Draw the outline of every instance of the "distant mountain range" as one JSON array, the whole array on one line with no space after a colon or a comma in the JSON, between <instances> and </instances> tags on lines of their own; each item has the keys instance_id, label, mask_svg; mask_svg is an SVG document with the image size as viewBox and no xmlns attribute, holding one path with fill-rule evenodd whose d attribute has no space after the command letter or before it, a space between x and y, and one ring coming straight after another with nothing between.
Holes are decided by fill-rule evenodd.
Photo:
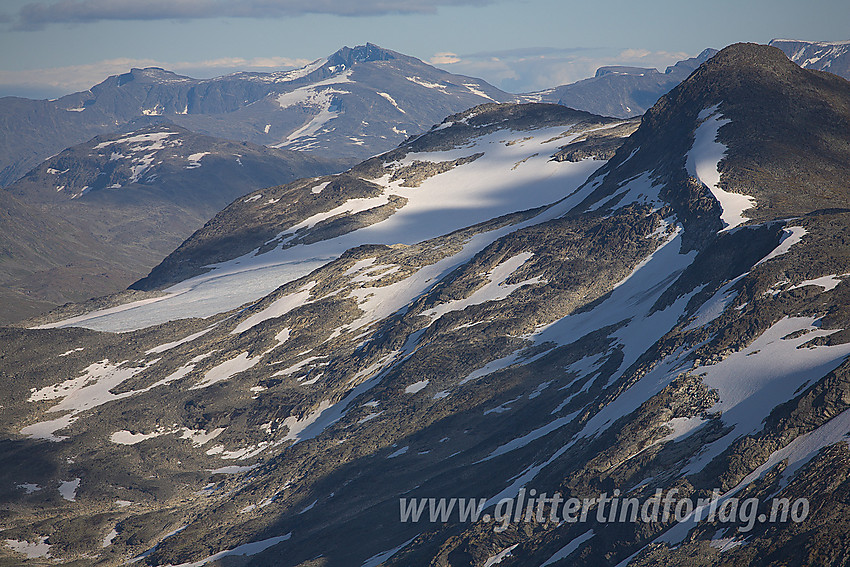
<instances>
[{"instance_id":1,"label":"distant mountain range","mask_svg":"<svg viewBox=\"0 0 850 567\"><path fill-rule=\"evenodd\" d=\"M825 42L779 39L774 39L769 44L780 49L794 62L804 68L831 72L850 80L850 41L832 42Z\"/></svg>"},{"instance_id":2,"label":"distant mountain range","mask_svg":"<svg viewBox=\"0 0 850 567\"><path fill-rule=\"evenodd\" d=\"M599 67L594 77L538 92L530 95L540 101L554 103L606 116L623 117L633 117L641 115L656 102L658 98L683 81L694 69L717 53L717 49L706 49L696 57L681 61L660 73L656 68L643 68L620 66Z\"/></svg>"},{"instance_id":3,"label":"distant mountain range","mask_svg":"<svg viewBox=\"0 0 850 567\"><path fill-rule=\"evenodd\" d=\"M284 72L262 73L243 72L202 81L157 68L136 69L109 78L88 90L49 101L8 97L0 99L0 128L7 134L0 139L0 186L10 184L50 155L94 137L166 121L208 136L316 153L335 159L359 160L393 148L409 136L420 134L448 115L485 102L551 102L602 115L638 116L716 50L706 50L698 57L680 62L660 74L657 70L622 67L602 67L594 78L536 93L518 95L506 93L479 79L447 73L417 59L370 44L342 49L303 68Z\"/></svg>"},{"instance_id":4,"label":"distant mountain range","mask_svg":"<svg viewBox=\"0 0 850 567\"><path fill-rule=\"evenodd\" d=\"M239 73L206 80L193 79L158 68L137 69L109 78L88 90L45 102L6 96L0 103L0 186L9 184L50 155L97 136L127 129L127 124L141 118L170 122L201 134L280 148L324 153L323 157L362 159L394 147L410 135L417 135L450 114L487 102L516 100L516 96L507 94L481 80L447 73L414 58L369 44L352 48L346 47L303 68L285 72L263 73Z\"/></svg>"}]
</instances>

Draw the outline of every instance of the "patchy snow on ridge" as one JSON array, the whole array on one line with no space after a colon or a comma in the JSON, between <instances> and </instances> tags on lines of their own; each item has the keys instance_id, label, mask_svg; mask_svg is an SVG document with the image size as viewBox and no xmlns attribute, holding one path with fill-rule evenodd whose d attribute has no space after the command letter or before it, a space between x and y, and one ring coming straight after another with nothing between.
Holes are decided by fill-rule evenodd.
<instances>
[{"instance_id":1,"label":"patchy snow on ridge","mask_svg":"<svg viewBox=\"0 0 850 567\"><path fill-rule=\"evenodd\" d=\"M236 357L223 362L209 370L205 374L203 380L191 387L190 390L205 388L221 381L226 380L237 374L253 367L262 359L262 355L249 358L249 352L244 352Z\"/></svg>"},{"instance_id":2,"label":"patchy snow on ridge","mask_svg":"<svg viewBox=\"0 0 850 567\"><path fill-rule=\"evenodd\" d=\"M406 111L405 111L399 107L399 106L392 96L391 97L388 93L382 92L377 92L378 96L379 95L391 103L393 107L394 107L400 112L406 115Z\"/></svg>"},{"instance_id":3,"label":"patchy snow on ridge","mask_svg":"<svg viewBox=\"0 0 850 567\"><path fill-rule=\"evenodd\" d=\"M363 200L339 207L333 214L386 203L391 194L407 198L407 204L385 220L332 239L271 251L258 255L253 251L241 257L214 265L209 272L181 282L165 290L166 295L84 315L49 325L55 327L71 325L113 332L129 331L180 318L210 316L261 298L285 283L299 278L338 257L345 251L365 243L378 244L413 244L509 213L555 203L569 195L568 199L524 224L534 224L564 214L589 194L585 190L571 195L603 161L590 159L579 162L554 162L548 157L580 133L557 139L570 125L518 133L499 131L480 137L470 146L445 151L410 153L402 165L408 165L416 160L447 161L484 151L484 156L472 162L426 180L418 187L401 187L401 180L389 184L389 176L375 181L386 184L385 194L368 203ZM456 262L479 250L514 227L488 233L485 238L474 238L470 246ZM298 224L310 226L328 216L324 213ZM529 167L512 169L513 164L526 158ZM518 143L506 145L514 137Z\"/></svg>"},{"instance_id":4,"label":"patchy snow on ridge","mask_svg":"<svg viewBox=\"0 0 850 567\"><path fill-rule=\"evenodd\" d=\"M200 160L205 156L210 154L210 152L200 152L192 154L187 157L189 164L185 169L192 169L197 168L201 166Z\"/></svg>"},{"instance_id":5,"label":"patchy snow on ridge","mask_svg":"<svg viewBox=\"0 0 850 567\"><path fill-rule=\"evenodd\" d=\"M446 313L465 309L466 307L492 301L499 301L506 298L515 290L526 285L530 285L546 282L539 276L513 284L505 284L506 280L520 267L534 255L530 252L524 252L506 260L494 268L486 275L488 279L487 283L473 292L469 297L440 304L433 308L423 312L422 315L431 317L432 321L438 319Z\"/></svg>"},{"instance_id":6,"label":"patchy snow on ridge","mask_svg":"<svg viewBox=\"0 0 850 567\"><path fill-rule=\"evenodd\" d=\"M446 85L439 83L433 83L426 80L418 76L407 76L406 79L416 84L426 88L433 89L437 90L445 94L449 94Z\"/></svg>"},{"instance_id":7,"label":"patchy snow on ridge","mask_svg":"<svg viewBox=\"0 0 850 567\"><path fill-rule=\"evenodd\" d=\"M718 391L720 399L709 411L721 412L723 422L734 429L724 437L705 447L700 456L691 463L683 474L691 474L700 470L735 439L743 435L759 432L763 426L763 421L776 406L794 397L795 392L811 380L825 375L841 364L850 353L850 345L797 347L818 337L826 337L838 330L824 330L815 325L816 319L812 317L786 317L776 323L743 350L733 353L717 364L696 368L693 373L701 376L707 386ZM794 338L786 338L797 331L809 331Z\"/></svg>"},{"instance_id":8,"label":"patchy snow on ridge","mask_svg":"<svg viewBox=\"0 0 850 567\"><path fill-rule=\"evenodd\" d=\"M94 146L94 150L102 149L112 145L125 144L139 148L143 146L145 151L154 151L166 148L165 140L170 137L178 134L175 132L153 132L148 133L132 135L117 139L100 143Z\"/></svg>"},{"instance_id":9,"label":"patchy snow on ridge","mask_svg":"<svg viewBox=\"0 0 850 567\"><path fill-rule=\"evenodd\" d=\"M127 392L119 394L110 393L112 389L147 367L128 368L122 367L123 363L115 365L106 360L89 365L78 377L31 392L28 401L33 402L62 398L61 402L50 408L48 412L66 412L63 416L52 420L32 424L21 429L21 434L38 439L61 441L68 437L56 437L55 432L73 423L81 413L105 403L132 395L139 392Z\"/></svg>"},{"instance_id":10,"label":"patchy snow on ridge","mask_svg":"<svg viewBox=\"0 0 850 567\"><path fill-rule=\"evenodd\" d=\"M804 236L808 233L804 227L798 226L792 226L783 229L783 235L777 247L766 256L756 263L754 267L776 257L784 254L788 252L792 246L800 242Z\"/></svg>"}]
</instances>

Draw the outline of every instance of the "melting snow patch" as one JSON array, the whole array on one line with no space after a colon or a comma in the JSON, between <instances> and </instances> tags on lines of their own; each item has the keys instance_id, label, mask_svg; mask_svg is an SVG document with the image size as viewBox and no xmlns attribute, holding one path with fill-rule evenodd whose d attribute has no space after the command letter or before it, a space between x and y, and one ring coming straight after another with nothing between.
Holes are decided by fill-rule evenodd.
<instances>
[{"instance_id":1,"label":"melting snow patch","mask_svg":"<svg viewBox=\"0 0 850 567\"><path fill-rule=\"evenodd\" d=\"M284 440L292 440L298 442L306 439L313 438L311 432L305 431L311 425L317 422L323 413L328 409L334 405L328 400L323 400L315 410L301 420L293 416L288 417L283 421L283 425L287 426L289 430ZM319 427L319 432L324 428Z\"/></svg>"},{"instance_id":2,"label":"melting snow patch","mask_svg":"<svg viewBox=\"0 0 850 567\"><path fill-rule=\"evenodd\" d=\"M201 166L200 160L205 156L210 154L210 152L201 152L199 153L192 154L187 157L189 164L185 169L193 169Z\"/></svg>"},{"instance_id":3,"label":"melting snow patch","mask_svg":"<svg viewBox=\"0 0 850 567\"><path fill-rule=\"evenodd\" d=\"M68 351L64 353L59 355L60 357L64 357L69 355L75 352L83 351L85 347L80 347Z\"/></svg>"},{"instance_id":4,"label":"melting snow patch","mask_svg":"<svg viewBox=\"0 0 850 567\"><path fill-rule=\"evenodd\" d=\"M317 185L311 188L311 193L315 194L319 194L332 182L328 181Z\"/></svg>"},{"instance_id":5,"label":"melting snow patch","mask_svg":"<svg viewBox=\"0 0 850 567\"><path fill-rule=\"evenodd\" d=\"M467 88L471 92L476 95L494 102L498 102L480 89L480 85L475 83L464 83L463 86Z\"/></svg>"},{"instance_id":6,"label":"melting snow patch","mask_svg":"<svg viewBox=\"0 0 850 567\"><path fill-rule=\"evenodd\" d=\"M822 287L824 292L830 291L836 287L842 280L850 274L844 274L838 275L834 274L814 279L806 280L787 289L791 290L811 285Z\"/></svg>"},{"instance_id":7,"label":"melting snow patch","mask_svg":"<svg viewBox=\"0 0 850 567\"><path fill-rule=\"evenodd\" d=\"M240 466L234 465L222 467L208 471L212 474L238 474L252 470L258 467L260 464L253 464L255 465L244 466Z\"/></svg>"},{"instance_id":8,"label":"melting snow patch","mask_svg":"<svg viewBox=\"0 0 850 567\"><path fill-rule=\"evenodd\" d=\"M63 499L73 502L76 501L76 493L81 481L80 477L70 481L60 481L60 485L58 490Z\"/></svg>"},{"instance_id":9,"label":"melting snow patch","mask_svg":"<svg viewBox=\"0 0 850 567\"><path fill-rule=\"evenodd\" d=\"M114 432L110 437L110 441L117 444L126 445L134 445L146 440L170 433L172 431L162 428L148 434L135 433L125 430Z\"/></svg>"},{"instance_id":10,"label":"melting snow patch","mask_svg":"<svg viewBox=\"0 0 850 567\"><path fill-rule=\"evenodd\" d=\"M720 118L717 105L701 112L698 119L703 121L696 130L694 144L687 156L687 168L689 173L708 187L721 206L721 220L724 226L721 232L732 229L748 220L743 214L744 211L755 206L755 200L749 196L725 191L719 187L720 177L718 166L726 151L726 147L721 143L717 141L718 131L722 125L729 123L730 119Z\"/></svg>"},{"instance_id":11,"label":"melting snow patch","mask_svg":"<svg viewBox=\"0 0 850 567\"><path fill-rule=\"evenodd\" d=\"M196 339L212 330L214 326L211 327L196 333L189 335L182 339L176 341L163 344L146 351L145 354L161 353L181 345L195 340Z\"/></svg>"},{"instance_id":12,"label":"melting snow patch","mask_svg":"<svg viewBox=\"0 0 850 567\"><path fill-rule=\"evenodd\" d=\"M804 227L798 226L794 226L783 229L783 235L777 247L757 263L754 267L776 257L784 254L788 252L792 246L800 242L803 236L807 235L807 231Z\"/></svg>"},{"instance_id":13,"label":"melting snow patch","mask_svg":"<svg viewBox=\"0 0 850 567\"><path fill-rule=\"evenodd\" d=\"M438 90L445 94L449 94L447 90L445 85L438 83L433 83L425 80L417 76L412 77L409 76L405 78L414 83L427 88L432 89Z\"/></svg>"},{"instance_id":14,"label":"melting snow patch","mask_svg":"<svg viewBox=\"0 0 850 567\"><path fill-rule=\"evenodd\" d=\"M672 429L672 432L658 440L654 444L670 441L676 442L690 435L706 422L701 416L695 416L693 417L685 417L673 418L665 424Z\"/></svg>"},{"instance_id":15,"label":"melting snow patch","mask_svg":"<svg viewBox=\"0 0 850 567\"><path fill-rule=\"evenodd\" d=\"M682 331L689 331L704 326L713 321L721 315L735 299L737 295L737 291L731 289L745 274L732 280L723 286L707 301L702 305L694 320Z\"/></svg>"},{"instance_id":16,"label":"melting snow patch","mask_svg":"<svg viewBox=\"0 0 850 567\"><path fill-rule=\"evenodd\" d=\"M311 137L318 133L323 126L340 115L340 110L331 110L334 103L334 94L350 94L346 91L330 88L319 91L315 88L321 84L334 84L347 81L347 75L340 80L332 78L314 85L283 94L278 97L278 102L282 109L288 108L292 106L302 106L315 111L313 118L297 130L289 134L284 142L273 147L291 146L300 139Z\"/></svg>"},{"instance_id":17,"label":"melting snow patch","mask_svg":"<svg viewBox=\"0 0 850 567\"><path fill-rule=\"evenodd\" d=\"M235 375L251 368L257 364L261 359L262 355L255 357L249 358L249 352L244 352L236 357L219 364L206 372L202 381L198 383L190 388L192 390L205 388L220 381L226 380Z\"/></svg>"},{"instance_id":18,"label":"melting snow patch","mask_svg":"<svg viewBox=\"0 0 850 567\"><path fill-rule=\"evenodd\" d=\"M46 543L47 537L39 537L36 542L19 541L12 539L6 539L4 544L16 552L25 555L28 559L43 558L50 557L50 545Z\"/></svg>"},{"instance_id":19,"label":"melting snow patch","mask_svg":"<svg viewBox=\"0 0 850 567\"><path fill-rule=\"evenodd\" d=\"M379 95L391 103L393 107L394 107L400 112L404 114L407 114L404 110L400 108L394 99L389 94L382 92L377 92L378 96Z\"/></svg>"},{"instance_id":20,"label":"melting snow patch","mask_svg":"<svg viewBox=\"0 0 850 567\"><path fill-rule=\"evenodd\" d=\"M274 302L260 312L252 315L248 318L240 323L230 334L239 334L266 320L280 317L296 308L301 306L307 303L310 296L310 291L316 284L315 280L300 288L297 292L285 295Z\"/></svg>"},{"instance_id":21,"label":"melting snow patch","mask_svg":"<svg viewBox=\"0 0 850 567\"><path fill-rule=\"evenodd\" d=\"M202 446L218 436L224 431L224 428L216 428L209 432L202 430L194 430L187 428L183 428L180 439L189 439L196 448Z\"/></svg>"},{"instance_id":22,"label":"melting snow patch","mask_svg":"<svg viewBox=\"0 0 850 567\"><path fill-rule=\"evenodd\" d=\"M114 528L102 539L102 547L105 548L109 547L117 536L118 532Z\"/></svg>"},{"instance_id":23,"label":"melting snow patch","mask_svg":"<svg viewBox=\"0 0 850 567\"><path fill-rule=\"evenodd\" d=\"M403 548L413 541L418 536L413 536L415 537L408 540L395 548L375 555L364 562L360 567L377 567L388 560Z\"/></svg>"},{"instance_id":24,"label":"melting snow patch","mask_svg":"<svg viewBox=\"0 0 850 567\"><path fill-rule=\"evenodd\" d=\"M429 384L430 380L426 379L426 380L419 381L406 387L404 391L408 394L414 394L419 392L425 388Z\"/></svg>"},{"instance_id":25,"label":"melting snow patch","mask_svg":"<svg viewBox=\"0 0 850 567\"><path fill-rule=\"evenodd\" d=\"M37 390L33 391L27 401L33 402L63 398L61 402L50 408L47 412L69 412L59 418L31 425L23 428L21 434L38 439L44 439L57 442L68 438L54 436L55 432L68 426L75 421L80 413L111 401L120 399L138 393L133 391L120 394L112 394L110 390L143 370L147 367L121 368L122 363L117 365L111 364L107 359L87 366L79 377Z\"/></svg>"},{"instance_id":26,"label":"melting snow patch","mask_svg":"<svg viewBox=\"0 0 850 567\"><path fill-rule=\"evenodd\" d=\"M720 536L724 530L720 529L715 534L710 542L711 547L719 550L720 553L730 550L738 546L743 545L747 542L740 540L734 537L728 537L722 538Z\"/></svg>"},{"instance_id":27,"label":"melting snow patch","mask_svg":"<svg viewBox=\"0 0 850 567\"><path fill-rule=\"evenodd\" d=\"M850 344L809 348L797 348L802 344L818 337L828 336L838 330L822 330L815 326L813 317L786 317L776 323L744 349L730 355L720 363L695 369L694 374L703 374L703 382L710 388L718 390L720 400L710 411L721 411L724 424L735 427L733 431L706 447L696 460L692 462L682 474L691 474L699 471L715 456L724 450L735 438L761 430L763 421L776 406L794 397L796 391L811 380L822 377L841 364L850 353ZM794 338L784 338L802 329L810 332Z\"/></svg>"},{"instance_id":28,"label":"melting snow patch","mask_svg":"<svg viewBox=\"0 0 850 567\"><path fill-rule=\"evenodd\" d=\"M278 544L291 538L292 532L285 535L272 538L239 546L231 550L222 551L196 562L184 563L173 567L200 567L214 561L217 561L225 557L234 556L251 556L262 552Z\"/></svg>"},{"instance_id":29,"label":"melting snow patch","mask_svg":"<svg viewBox=\"0 0 850 567\"><path fill-rule=\"evenodd\" d=\"M314 508L318 501L318 500L319 499L315 500L310 504L304 508L299 512L298 513L299 515L304 513Z\"/></svg>"},{"instance_id":30,"label":"melting snow patch","mask_svg":"<svg viewBox=\"0 0 850 567\"><path fill-rule=\"evenodd\" d=\"M143 134L133 135L97 144L93 149L95 150L102 149L109 146L119 144L124 144L140 146L145 146L145 150L160 150L166 147L164 140L177 134L174 132L156 132Z\"/></svg>"},{"instance_id":31,"label":"melting snow patch","mask_svg":"<svg viewBox=\"0 0 850 567\"><path fill-rule=\"evenodd\" d=\"M43 490L39 485L31 483L23 483L16 485L16 489L23 489L27 495L31 494L38 491Z\"/></svg>"},{"instance_id":32,"label":"melting snow patch","mask_svg":"<svg viewBox=\"0 0 850 567\"><path fill-rule=\"evenodd\" d=\"M523 286L546 282L539 276L513 284L504 283L514 272L534 255L530 252L523 252L497 265L486 275L488 279L487 283L465 299L450 301L423 312L422 315L432 317L432 322L448 312L462 310L469 306L484 303L490 301L499 301L506 298L515 290Z\"/></svg>"},{"instance_id":33,"label":"melting snow patch","mask_svg":"<svg viewBox=\"0 0 850 567\"><path fill-rule=\"evenodd\" d=\"M395 458L404 454L408 452L409 448L409 446L405 446L395 451L386 457L388 459Z\"/></svg>"},{"instance_id":34,"label":"melting snow patch","mask_svg":"<svg viewBox=\"0 0 850 567\"><path fill-rule=\"evenodd\" d=\"M579 548L582 544L590 539L595 535L593 530L591 529L573 540L558 551L539 567L545 567L555 563L567 557Z\"/></svg>"},{"instance_id":35,"label":"melting snow patch","mask_svg":"<svg viewBox=\"0 0 850 567\"><path fill-rule=\"evenodd\" d=\"M511 555L511 552L520 544L515 544L488 558L484 563L483 567L491 567L502 562L502 560Z\"/></svg>"}]
</instances>

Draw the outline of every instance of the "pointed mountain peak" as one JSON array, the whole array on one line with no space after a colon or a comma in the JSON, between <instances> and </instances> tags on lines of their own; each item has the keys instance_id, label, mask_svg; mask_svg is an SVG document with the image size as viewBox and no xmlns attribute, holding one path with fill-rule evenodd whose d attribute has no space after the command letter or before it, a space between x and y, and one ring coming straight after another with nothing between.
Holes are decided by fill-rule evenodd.
<instances>
[{"instance_id":1,"label":"pointed mountain peak","mask_svg":"<svg viewBox=\"0 0 850 567\"><path fill-rule=\"evenodd\" d=\"M800 75L806 73L789 60L781 50L771 46L749 43L739 43L726 47L698 67L691 76L658 101L647 113L644 121L650 124L667 117L687 115L691 119L703 110L718 104L724 112L729 105L757 108L759 97L793 97L793 92L804 88L807 81Z\"/></svg>"},{"instance_id":2,"label":"pointed mountain peak","mask_svg":"<svg viewBox=\"0 0 850 567\"><path fill-rule=\"evenodd\" d=\"M648 171L664 187L664 195L688 229L688 245L698 246L721 227L713 190L734 199L751 199L755 204L742 215L754 223L808 214L816 210L845 206L848 174L844 164L850 163L850 153L846 145L834 143L850 130L850 83L832 74L801 69L775 47L752 44L738 44L725 48L694 71L685 81L662 97L644 116L638 129L599 172L617 171L601 184L599 194L613 194L624 181ZM707 160L715 163L710 175L700 178L695 166L710 146L715 153ZM697 140L704 140L696 151Z\"/></svg>"}]
</instances>

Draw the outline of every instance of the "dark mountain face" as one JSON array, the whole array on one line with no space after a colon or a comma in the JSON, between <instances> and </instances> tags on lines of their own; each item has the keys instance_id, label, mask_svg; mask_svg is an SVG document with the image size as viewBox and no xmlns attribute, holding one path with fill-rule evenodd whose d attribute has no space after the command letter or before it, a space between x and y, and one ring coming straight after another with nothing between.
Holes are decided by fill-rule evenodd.
<instances>
[{"instance_id":1,"label":"dark mountain face","mask_svg":"<svg viewBox=\"0 0 850 567\"><path fill-rule=\"evenodd\" d=\"M850 42L818 42L778 39L770 41L770 45L779 48L794 62L804 68L830 72L850 80Z\"/></svg>"},{"instance_id":2,"label":"dark mountain face","mask_svg":"<svg viewBox=\"0 0 850 567\"><path fill-rule=\"evenodd\" d=\"M737 44L723 50L657 103L640 122L607 119L553 105L484 105L452 116L426 134L339 175L308 179L243 196L184 244L162 270L166 287L96 311L79 306L38 322L42 328L0 330L0 378L6 391L0 416L0 493L10 508L0 527L9 561L66 559L85 564L308 566L420 565L447 566L827 564L844 559L850 404L846 394L850 351L850 268L849 161L826 152L850 143L843 121L850 95L834 75L801 69L772 47ZM652 503L654 494L670 499L674 513L611 519L611 496ZM718 508L747 501L746 512L688 518L674 509L701 501ZM460 520L458 499L446 519L434 508L441 498L473 498L482 515ZM773 497L808 503L805 514L769 522ZM549 501L528 502L544 492L587 507L583 517ZM422 498L423 516L403 522L400 507ZM781 156L792 151L827 171L809 171ZM822 175L830 190L811 180Z\"/></svg>"},{"instance_id":3,"label":"dark mountain face","mask_svg":"<svg viewBox=\"0 0 850 567\"><path fill-rule=\"evenodd\" d=\"M222 140L200 135L176 126L164 124L95 139L67 149L32 170L20 180L1 191L17 204L4 215L0 240L8 253L0 261L0 285L20 300L6 302L0 315L6 324L54 305L120 291L146 272L230 201L258 188L308 176L332 172L342 168L341 163L291 151Z\"/></svg>"},{"instance_id":4,"label":"dark mountain face","mask_svg":"<svg viewBox=\"0 0 850 567\"><path fill-rule=\"evenodd\" d=\"M638 130L608 167L613 169L634 152L632 159L625 166L627 172L649 167L658 170L662 163L678 188L680 196L689 194L687 168L682 167L687 152L693 143L693 123L705 120L704 109L714 108L724 119L717 132L718 139L726 148L718 167L721 174L720 189L752 196L757 204L747 211L746 217L760 222L840 206L847 182L845 164L850 163L850 148L847 144L846 133L850 127L850 83L834 75L805 71L789 63L778 49L740 44L728 48L700 67L689 80L674 89L645 114ZM682 213L683 221L690 215Z\"/></svg>"},{"instance_id":5,"label":"dark mountain face","mask_svg":"<svg viewBox=\"0 0 850 567\"><path fill-rule=\"evenodd\" d=\"M715 54L718 50L706 49L697 57L685 60L667 68L663 74L652 68L642 68L618 66L601 67L597 72L595 77L529 95L537 98L542 102L550 102L606 116L627 117L640 116L657 101L659 97L667 92L686 78L696 68Z\"/></svg>"},{"instance_id":6,"label":"dark mountain face","mask_svg":"<svg viewBox=\"0 0 850 567\"><path fill-rule=\"evenodd\" d=\"M487 101L509 101L515 98L478 79L453 75L430 66L416 59L369 44L340 50L329 57L293 71L270 73L238 73L205 81L182 76L158 68L134 69L124 74L110 77L86 92L71 94L53 101L37 101L8 97L0 100L0 127L6 134L0 144L0 186L11 183L48 156L97 135L115 132L131 121L146 117L160 117L199 133L232 140L243 140L263 145L322 152L332 158L364 158L395 147L408 136L420 133L447 115Z\"/></svg>"}]
</instances>

